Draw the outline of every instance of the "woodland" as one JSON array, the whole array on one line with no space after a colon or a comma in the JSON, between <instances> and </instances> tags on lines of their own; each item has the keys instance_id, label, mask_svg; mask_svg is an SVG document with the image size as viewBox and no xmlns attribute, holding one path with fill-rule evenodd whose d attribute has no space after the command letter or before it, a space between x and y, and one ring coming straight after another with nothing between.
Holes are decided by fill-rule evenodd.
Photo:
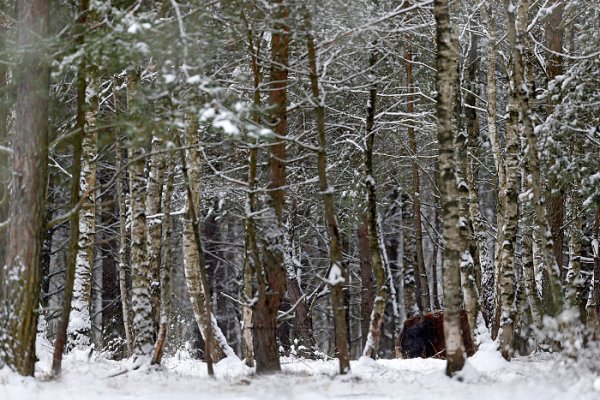
<instances>
[{"instance_id":1,"label":"woodland","mask_svg":"<svg viewBox=\"0 0 600 400\"><path fill-rule=\"evenodd\" d=\"M439 344L431 355L444 358L445 375L459 377L469 356L483 346L510 362L531 355L559 354L569 360L587 360L590 370L600 373L600 7L598 0L110 0L0 0L0 369L24 376L41 375L36 367L41 342L50 348L48 379L58 378L69 353L127 361L129 370L158 367L182 352L200 361L210 377L221 360L237 359L259 376L281 372L283 359L335 360L333 374L350 375L357 359L409 358L406 338L415 322L438 318L437 333L416 333L417 341Z\"/></svg>"}]
</instances>

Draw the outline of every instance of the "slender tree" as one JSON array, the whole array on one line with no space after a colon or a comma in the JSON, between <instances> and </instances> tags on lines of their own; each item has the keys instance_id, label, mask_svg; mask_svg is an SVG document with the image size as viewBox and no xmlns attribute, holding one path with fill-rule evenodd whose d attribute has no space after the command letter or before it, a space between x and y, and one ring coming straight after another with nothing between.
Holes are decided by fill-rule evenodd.
<instances>
[{"instance_id":1,"label":"slender tree","mask_svg":"<svg viewBox=\"0 0 600 400\"><path fill-rule=\"evenodd\" d=\"M434 0L434 9L437 31L436 39L437 49L436 67L437 107L436 111L439 153L440 189L444 223L444 249L443 266L444 300L444 331L447 361L446 374L452 376L463 368L464 362L464 348L461 331L460 320L460 308L462 301L460 281L460 246L458 242L459 234L459 209L458 198L459 194L456 182L453 137L456 130L453 116L457 76L458 50L455 46L456 32L450 20L450 8L447 0Z\"/></svg>"}]
</instances>

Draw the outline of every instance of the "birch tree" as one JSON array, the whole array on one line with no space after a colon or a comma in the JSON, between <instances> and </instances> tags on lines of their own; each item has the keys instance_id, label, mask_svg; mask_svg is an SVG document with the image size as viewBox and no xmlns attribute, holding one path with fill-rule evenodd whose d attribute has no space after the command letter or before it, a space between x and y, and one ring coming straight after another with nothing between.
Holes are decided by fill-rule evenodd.
<instances>
[{"instance_id":1,"label":"birch tree","mask_svg":"<svg viewBox=\"0 0 600 400\"><path fill-rule=\"evenodd\" d=\"M447 0L435 0L434 5L434 10L437 32L436 38L437 50L436 66L437 70L436 80L437 94L437 120L439 155L440 186L444 225L444 272L443 276L444 288L444 332L447 358L446 375L452 376L463 368L464 362L464 348L461 331L460 320L460 308L462 301L460 281L460 246L458 240L460 234L459 229L459 206L458 201L459 193L456 181L453 139L456 128L453 116L458 66L458 53L456 32L450 20L450 8Z\"/></svg>"}]
</instances>

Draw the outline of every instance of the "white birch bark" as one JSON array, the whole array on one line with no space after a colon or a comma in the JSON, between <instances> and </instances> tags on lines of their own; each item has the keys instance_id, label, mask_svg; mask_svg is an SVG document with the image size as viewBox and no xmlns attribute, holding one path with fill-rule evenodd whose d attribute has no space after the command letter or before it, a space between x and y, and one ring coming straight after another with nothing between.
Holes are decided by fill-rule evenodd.
<instances>
[{"instance_id":1,"label":"white birch bark","mask_svg":"<svg viewBox=\"0 0 600 400\"><path fill-rule=\"evenodd\" d=\"M454 106L457 77L458 50L455 46L457 42L457 34L450 21L450 8L447 0L434 0L434 9L437 31L436 41L437 45L436 76L437 98L437 131L439 150L438 160L440 175L440 186L444 225L444 266L443 271L444 293L444 331L447 361L446 374L452 376L463 368L465 360L464 355L465 351L461 333L460 318L460 309L462 301L460 278L460 249L459 205L458 200L459 194L457 185L453 138L457 128L454 118Z\"/></svg>"},{"instance_id":2,"label":"white birch bark","mask_svg":"<svg viewBox=\"0 0 600 400\"><path fill-rule=\"evenodd\" d=\"M145 200L146 194L146 182L144 174L145 165L144 150L139 143L139 138L132 137L128 151L129 159L129 175L131 219L131 238L132 304L133 318L132 329L134 338L133 349L134 357L142 359L148 358L152 354L153 344L152 306L150 302L149 269L147 255L147 236ZM135 107L137 87L139 83L139 77L136 72L129 71L127 79L127 103L130 116L139 126L141 117Z\"/></svg>"},{"instance_id":3,"label":"white birch bark","mask_svg":"<svg viewBox=\"0 0 600 400\"><path fill-rule=\"evenodd\" d=\"M91 336L92 324L90 313L92 306L92 273L95 260L95 253L94 249L95 239L96 212L95 208L96 198L95 188L96 172L96 160L98 155L97 144L98 137L96 116L98 111L99 101L97 92L99 83L96 71L92 68L89 73L90 81L86 90L86 102L88 109L85 114L85 126L83 134L80 186L80 194L83 198L79 221L79 234L78 249L76 260L75 276L68 329L68 348L91 346Z\"/></svg>"}]
</instances>

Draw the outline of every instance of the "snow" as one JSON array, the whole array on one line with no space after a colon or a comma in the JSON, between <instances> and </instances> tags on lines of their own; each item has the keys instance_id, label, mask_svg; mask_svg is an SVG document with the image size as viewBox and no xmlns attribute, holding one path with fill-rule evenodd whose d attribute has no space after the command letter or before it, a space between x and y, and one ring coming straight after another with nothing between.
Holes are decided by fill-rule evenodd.
<instances>
[{"instance_id":1,"label":"snow","mask_svg":"<svg viewBox=\"0 0 600 400\"><path fill-rule=\"evenodd\" d=\"M442 399L446 400L543 399L587 400L598 399L600 395L600 375L584 369L574 369L556 355L543 354L517 358L510 363L504 360L497 351L495 343L484 337L477 353L468 360L461 374L462 381L445 377L445 361L436 359L382 360L360 359L351 363L351 372L344 376L337 375L338 360L309 360L287 357L282 358L282 373L270 376L255 376L254 371L237 358L226 358L215 365L216 380L208 378L205 364L190 357L188 351L180 350L175 356L165 357L162 368L144 366L134 371L123 372L132 366L131 360L117 361L110 360L97 353L91 356L89 351L73 351L64 359L62 376L55 380L46 379L51 363L51 345L46 339L38 340L38 362L35 369L38 378L22 377L6 368L0 369L0 398L4 400L69 400L82 398L87 400L126 399L142 398L146 400L257 399L263 400L278 399L313 400L333 398L370 399Z\"/></svg>"},{"instance_id":2,"label":"snow","mask_svg":"<svg viewBox=\"0 0 600 400\"><path fill-rule=\"evenodd\" d=\"M344 277L342 273L342 268L341 270L340 266L336 263L331 266L331 268L329 272L328 279L326 280L329 285L334 286L340 283L344 283L345 281Z\"/></svg>"}]
</instances>

